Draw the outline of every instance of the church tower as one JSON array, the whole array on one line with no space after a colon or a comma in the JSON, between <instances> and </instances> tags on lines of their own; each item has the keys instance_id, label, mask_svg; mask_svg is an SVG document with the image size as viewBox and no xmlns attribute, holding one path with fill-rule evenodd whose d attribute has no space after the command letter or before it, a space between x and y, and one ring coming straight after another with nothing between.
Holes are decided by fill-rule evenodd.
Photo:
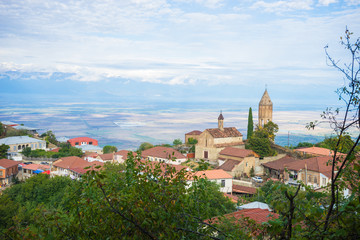
<instances>
[{"instance_id":1,"label":"church tower","mask_svg":"<svg viewBox=\"0 0 360 240\"><path fill-rule=\"evenodd\" d=\"M222 114L222 112L220 112L220 114L218 118L218 126L219 130L224 131L224 118Z\"/></svg>"},{"instance_id":2,"label":"church tower","mask_svg":"<svg viewBox=\"0 0 360 240\"><path fill-rule=\"evenodd\" d=\"M266 88L265 91L259 103L259 108L258 113L259 121L258 123L259 127L262 126L270 121L272 121L273 105Z\"/></svg>"}]
</instances>

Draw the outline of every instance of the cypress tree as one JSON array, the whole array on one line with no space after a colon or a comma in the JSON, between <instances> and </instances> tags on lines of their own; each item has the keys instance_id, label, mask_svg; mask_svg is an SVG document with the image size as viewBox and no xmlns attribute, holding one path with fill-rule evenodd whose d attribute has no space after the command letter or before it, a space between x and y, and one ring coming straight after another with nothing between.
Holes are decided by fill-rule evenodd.
<instances>
[{"instance_id":1,"label":"cypress tree","mask_svg":"<svg viewBox=\"0 0 360 240\"><path fill-rule=\"evenodd\" d=\"M252 109L250 106L249 110L248 119L247 135L247 139L251 139L250 138L253 134L253 127L254 129L253 124Z\"/></svg>"}]
</instances>

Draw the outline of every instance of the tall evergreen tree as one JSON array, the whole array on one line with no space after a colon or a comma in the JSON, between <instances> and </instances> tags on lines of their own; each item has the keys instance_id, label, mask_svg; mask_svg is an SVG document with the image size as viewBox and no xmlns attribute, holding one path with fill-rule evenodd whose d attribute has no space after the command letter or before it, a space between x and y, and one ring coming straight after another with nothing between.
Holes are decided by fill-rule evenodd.
<instances>
[{"instance_id":1,"label":"tall evergreen tree","mask_svg":"<svg viewBox=\"0 0 360 240\"><path fill-rule=\"evenodd\" d=\"M252 109L250 106L249 110L248 119L247 135L247 139L249 139L253 134L253 128L254 130L253 121L252 113Z\"/></svg>"}]
</instances>

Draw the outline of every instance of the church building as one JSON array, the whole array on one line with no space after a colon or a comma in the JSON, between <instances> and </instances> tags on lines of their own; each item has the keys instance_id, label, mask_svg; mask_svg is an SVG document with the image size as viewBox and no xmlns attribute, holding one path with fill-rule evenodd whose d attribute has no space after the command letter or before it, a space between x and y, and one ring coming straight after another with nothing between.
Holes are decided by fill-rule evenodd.
<instances>
[{"instance_id":1,"label":"church building","mask_svg":"<svg viewBox=\"0 0 360 240\"><path fill-rule=\"evenodd\" d=\"M218 128L213 128L204 130L198 137L198 143L196 144L195 157L197 159L205 159L211 161L217 161L219 152L226 147L234 147L244 149L245 147L242 137L242 134L234 127L230 127L224 128L224 118L221 112L218 118Z\"/></svg>"}]
</instances>

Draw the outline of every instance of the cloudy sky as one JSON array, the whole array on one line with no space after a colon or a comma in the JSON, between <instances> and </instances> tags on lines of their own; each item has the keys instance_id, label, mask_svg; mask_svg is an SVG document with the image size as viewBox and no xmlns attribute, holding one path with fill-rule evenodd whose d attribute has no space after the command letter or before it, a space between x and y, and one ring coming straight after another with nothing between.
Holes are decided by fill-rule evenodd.
<instances>
[{"instance_id":1,"label":"cloudy sky","mask_svg":"<svg viewBox=\"0 0 360 240\"><path fill-rule=\"evenodd\" d=\"M185 0L92 0L59 0L7 0L0 2L0 75L2 100L12 99L15 94L28 93L51 97L58 95L95 97L99 100L109 97L145 101L157 100L174 101L239 101L253 103L258 102L266 85L273 100L277 105L290 104L326 104L337 101L333 91L344 83L341 74L327 66L324 48L328 44L330 54L335 58L345 62L348 58L345 51L338 43L347 26L356 36L360 36L360 0L354 0Z\"/></svg>"}]
</instances>

